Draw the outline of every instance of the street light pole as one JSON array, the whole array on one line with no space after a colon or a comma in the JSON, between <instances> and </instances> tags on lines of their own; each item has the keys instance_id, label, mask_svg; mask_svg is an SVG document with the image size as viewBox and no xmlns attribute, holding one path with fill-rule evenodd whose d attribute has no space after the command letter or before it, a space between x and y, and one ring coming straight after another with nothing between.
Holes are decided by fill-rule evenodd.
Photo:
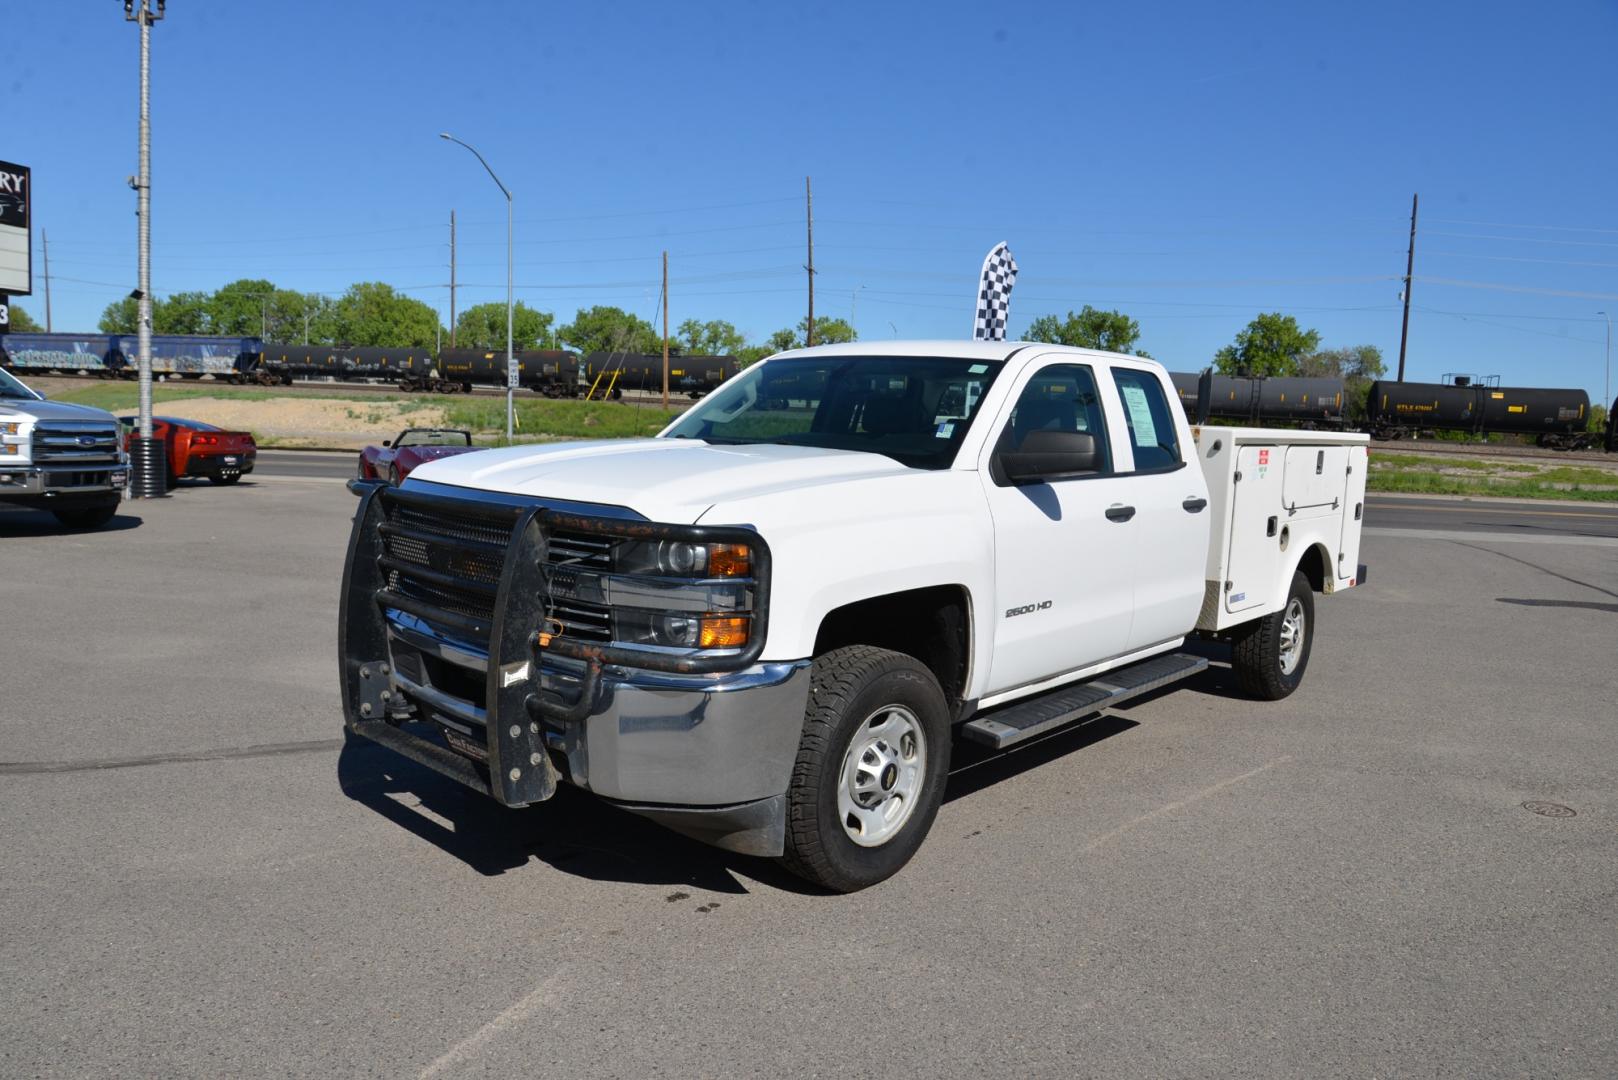
<instances>
[{"instance_id":1,"label":"street light pole","mask_svg":"<svg viewBox=\"0 0 1618 1080\"><path fill-rule=\"evenodd\" d=\"M153 438L152 409L152 300L150 274L150 113L149 104L150 64L150 31L152 23L165 17L166 0L149 0L123 0L126 21L138 22L140 32L139 91L139 174L133 181L137 194L138 240L138 277L137 296L138 432L132 446L130 495L134 498L162 497L166 484L165 452L162 443Z\"/></svg>"},{"instance_id":2,"label":"street light pole","mask_svg":"<svg viewBox=\"0 0 1618 1080\"><path fill-rule=\"evenodd\" d=\"M446 132L441 132L441 138L461 145L473 153L500 189L508 202L507 299L507 386L506 431L508 443L512 441L514 433L514 391L517 380L517 372L513 353L514 291L513 226L513 204L512 195L478 151L470 145Z\"/></svg>"},{"instance_id":3,"label":"street light pole","mask_svg":"<svg viewBox=\"0 0 1618 1080\"><path fill-rule=\"evenodd\" d=\"M1604 394L1602 404L1610 408L1612 400L1612 394L1610 384L1610 364L1612 329L1612 320L1610 314L1604 310L1596 313L1605 317L1606 321L1606 332L1604 374Z\"/></svg>"}]
</instances>

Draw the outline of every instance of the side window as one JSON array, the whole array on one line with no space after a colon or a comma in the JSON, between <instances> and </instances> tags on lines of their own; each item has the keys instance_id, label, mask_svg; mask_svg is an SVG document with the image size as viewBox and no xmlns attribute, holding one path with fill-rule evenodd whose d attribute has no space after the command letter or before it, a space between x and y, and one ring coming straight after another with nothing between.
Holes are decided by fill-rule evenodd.
<instances>
[{"instance_id":1,"label":"side window","mask_svg":"<svg viewBox=\"0 0 1618 1080\"><path fill-rule=\"evenodd\" d=\"M1028 382L1018 398L1000 445L1011 450L1019 449L1030 431L1053 430L1084 432L1094 436L1096 448L1096 474L1106 474L1112 471L1109 446L1102 406L1091 369L1087 366L1062 364L1040 369Z\"/></svg>"},{"instance_id":2,"label":"side window","mask_svg":"<svg viewBox=\"0 0 1618 1080\"><path fill-rule=\"evenodd\" d=\"M1159 380L1152 373L1133 369L1113 368L1112 373L1121 397L1134 454L1136 472L1174 468L1182 463L1173 416Z\"/></svg>"}]
</instances>

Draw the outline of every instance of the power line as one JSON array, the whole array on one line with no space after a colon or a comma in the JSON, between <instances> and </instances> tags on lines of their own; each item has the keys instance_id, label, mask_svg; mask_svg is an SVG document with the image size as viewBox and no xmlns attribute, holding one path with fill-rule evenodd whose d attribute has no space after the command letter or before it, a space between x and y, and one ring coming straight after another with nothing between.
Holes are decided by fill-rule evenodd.
<instances>
[{"instance_id":1,"label":"power line","mask_svg":"<svg viewBox=\"0 0 1618 1080\"><path fill-rule=\"evenodd\" d=\"M1537 225L1481 221L1462 219L1433 218L1429 219L1445 223L1479 227L1502 228L1536 229L1550 231L1585 232L1608 234L1618 234L1618 229L1601 227L1548 225Z\"/></svg>"},{"instance_id":2,"label":"power line","mask_svg":"<svg viewBox=\"0 0 1618 1080\"><path fill-rule=\"evenodd\" d=\"M1550 244L1568 246L1618 248L1618 242L1568 240L1549 238L1521 236L1493 236L1481 234L1468 234L1434 230L1427 234L1455 238L1524 243Z\"/></svg>"}]
</instances>

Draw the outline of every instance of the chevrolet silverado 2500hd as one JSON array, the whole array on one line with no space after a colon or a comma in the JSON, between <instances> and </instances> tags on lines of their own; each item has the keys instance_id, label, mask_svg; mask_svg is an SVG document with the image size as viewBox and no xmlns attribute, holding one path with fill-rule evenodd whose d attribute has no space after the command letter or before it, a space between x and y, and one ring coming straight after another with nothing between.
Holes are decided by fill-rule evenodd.
<instances>
[{"instance_id":1,"label":"chevrolet silverado 2500hd","mask_svg":"<svg viewBox=\"0 0 1618 1080\"><path fill-rule=\"evenodd\" d=\"M112 414L96 408L47 401L5 371L0 370L0 502L49 510L62 524L77 528L97 528L109 522L116 513L128 475L128 462L123 450L119 423Z\"/></svg>"},{"instance_id":2,"label":"chevrolet silverado 2500hd","mask_svg":"<svg viewBox=\"0 0 1618 1080\"><path fill-rule=\"evenodd\" d=\"M543 801L565 780L685 833L740 852L780 856L793 871L835 891L862 888L895 873L918 849L941 802L954 737L1008 747L1202 669L1207 659L1176 651L1193 634L1229 640L1238 681L1257 698L1281 699L1301 682L1314 638L1314 596L1355 586L1366 467L1365 435L1188 426L1164 368L1147 359L1040 344L895 342L831 346L779 354L734 377L654 438L497 449L426 463L398 488L350 482L362 496L347 557L340 620L340 670L347 727L513 807Z\"/></svg>"}]
</instances>

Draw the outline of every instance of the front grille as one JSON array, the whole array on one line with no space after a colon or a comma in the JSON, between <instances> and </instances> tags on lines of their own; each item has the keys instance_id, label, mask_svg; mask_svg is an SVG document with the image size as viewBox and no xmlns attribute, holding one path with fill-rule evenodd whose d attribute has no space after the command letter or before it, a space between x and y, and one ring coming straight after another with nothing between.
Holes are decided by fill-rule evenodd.
<instances>
[{"instance_id":1,"label":"front grille","mask_svg":"<svg viewBox=\"0 0 1618 1080\"><path fill-rule=\"evenodd\" d=\"M450 513L395 502L389 506L383 544L385 555L395 564L385 568L388 588L401 596L488 627L493 623L495 596L515 521L510 512L479 513L476 507L459 505ZM610 572L612 541L578 534L559 533L549 537L548 564L576 571ZM570 597L547 605L550 616L562 625L568 637L595 642L611 641L611 614L607 606Z\"/></svg>"},{"instance_id":2,"label":"front grille","mask_svg":"<svg viewBox=\"0 0 1618 1080\"><path fill-rule=\"evenodd\" d=\"M75 422L69 421L53 421L39 424L34 430L32 440L33 459L37 462L87 463L101 461L114 461L118 458L119 440L118 426L114 424L94 421Z\"/></svg>"}]
</instances>

